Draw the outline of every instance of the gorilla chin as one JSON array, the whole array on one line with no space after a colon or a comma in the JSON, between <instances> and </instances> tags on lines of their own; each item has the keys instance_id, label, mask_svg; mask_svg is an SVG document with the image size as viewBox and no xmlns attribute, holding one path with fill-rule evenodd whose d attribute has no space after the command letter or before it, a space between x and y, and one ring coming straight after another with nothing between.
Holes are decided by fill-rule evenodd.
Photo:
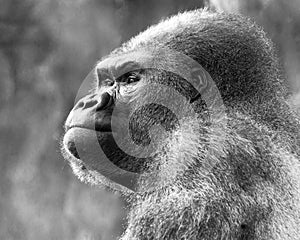
<instances>
[{"instance_id":1,"label":"gorilla chin","mask_svg":"<svg viewBox=\"0 0 300 240\"><path fill-rule=\"evenodd\" d=\"M130 195L132 191L118 184L110 179L110 175L114 169L109 162L107 167L104 162L100 160L104 153L102 152L98 143L104 142L108 145L112 138L113 140L112 132L101 132L86 128L76 127L72 127L66 131L61 146L61 150L64 157L69 163L75 175L82 181L86 183L103 187L110 191L122 192L126 196ZM103 168L107 169L105 175L101 174ZM99 164L103 165L99 168ZM103 160L107 158L102 157Z\"/></svg>"}]
</instances>

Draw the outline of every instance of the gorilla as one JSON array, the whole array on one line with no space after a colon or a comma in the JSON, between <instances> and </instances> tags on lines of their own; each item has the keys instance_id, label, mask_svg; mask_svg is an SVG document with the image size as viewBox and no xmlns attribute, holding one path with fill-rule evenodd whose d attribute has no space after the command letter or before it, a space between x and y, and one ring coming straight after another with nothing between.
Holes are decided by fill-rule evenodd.
<instances>
[{"instance_id":1,"label":"gorilla","mask_svg":"<svg viewBox=\"0 0 300 240\"><path fill-rule=\"evenodd\" d=\"M251 20L239 15L211 12L205 9L180 13L150 27L115 50L96 64L91 76L93 88L87 93L82 94L66 120L62 151L75 173L82 181L98 185L104 185L114 191L121 192L129 203L128 223L121 240L187 239L194 240L228 239L259 240L274 239L297 240L300 235L300 148L299 118L287 102L290 93L285 84L284 76L272 42L268 38L263 30Z\"/></svg>"}]
</instances>

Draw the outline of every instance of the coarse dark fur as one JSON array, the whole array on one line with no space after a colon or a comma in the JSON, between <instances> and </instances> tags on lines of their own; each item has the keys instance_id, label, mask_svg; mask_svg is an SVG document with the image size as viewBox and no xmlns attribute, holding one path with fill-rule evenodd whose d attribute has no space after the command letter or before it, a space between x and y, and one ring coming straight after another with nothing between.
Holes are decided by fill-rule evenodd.
<instances>
[{"instance_id":1,"label":"coarse dark fur","mask_svg":"<svg viewBox=\"0 0 300 240\"><path fill-rule=\"evenodd\" d=\"M193 239L197 240L226 239L300 239L299 189L300 179L299 156L299 121L285 101L288 95L272 43L261 28L248 19L242 16L196 10L179 14L151 27L116 50L113 54L118 54L145 46L166 46L189 56L201 64L209 73L217 85L227 109L228 127L210 138L215 140L215 147L219 152L219 162L207 176L203 177L193 159L202 159L197 150L197 142L191 135L195 134L195 130L189 130L192 123L181 127L185 143L173 141L166 165L184 169L186 173L180 173L167 167L165 181L169 175L178 174L178 178L170 184L168 190L145 195L133 205L129 218L129 224L126 232L122 239ZM175 164L184 162L180 153L185 151L189 154L185 168ZM223 149L218 149L218 142L223 136L226 143ZM195 152L190 151L194 146Z\"/></svg>"},{"instance_id":2,"label":"coarse dark fur","mask_svg":"<svg viewBox=\"0 0 300 240\"><path fill-rule=\"evenodd\" d=\"M284 85L284 81L272 42L267 37L263 30L250 20L241 16L222 13L212 13L205 10L196 10L179 14L163 21L135 37L113 52L111 56L118 55L147 46L166 47L185 54L195 60L205 68L215 82L221 94L226 110L227 125L214 126L213 130L207 125L201 125L201 119L186 119L162 147L163 151L153 162L156 179L143 177L140 182L141 194L133 198L126 231L121 240L152 240L156 239L201 240L223 239L258 240L272 239L283 240L297 240L300 236L300 167L299 163L300 151L299 146L300 140L299 119L286 103L289 93ZM202 133L205 128L209 129L208 136L211 151L206 150ZM207 172L201 167L204 160L217 163ZM155 180L156 191L146 191L148 184L152 185Z\"/></svg>"}]
</instances>

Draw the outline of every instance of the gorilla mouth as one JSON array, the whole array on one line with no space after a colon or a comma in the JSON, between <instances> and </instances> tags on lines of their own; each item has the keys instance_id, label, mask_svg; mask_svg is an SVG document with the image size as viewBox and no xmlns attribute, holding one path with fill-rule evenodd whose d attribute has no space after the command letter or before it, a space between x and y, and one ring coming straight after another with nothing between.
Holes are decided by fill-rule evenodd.
<instances>
[{"instance_id":1,"label":"gorilla mouth","mask_svg":"<svg viewBox=\"0 0 300 240\"><path fill-rule=\"evenodd\" d=\"M86 151L89 147L79 147L79 150L77 144L80 144L80 137L76 140L74 136L70 135L66 136L68 132L74 128L79 129L85 129L96 133L95 139L94 139L92 134L90 139L96 140L98 145L101 149L107 159L117 167L123 170L134 173L140 173L144 172L147 168L147 163L152 159L151 157L147 158L142 158L131 156L129 155L120 148L116 142L112 133L112 131L105 131L103 128L102 131L97 130L80 126L67 127L64 142L64 148L66 149L66 153L72 158L69 159L75 163L80 159L79 165L84 165L88 167L89 163L87 163L85 158L85 156L83 160L79 155L87 153L88 155L91 153L83 152L81 151Z\"/></svg>"},{"instance_id":2,"label":"gorilla mouth","mask_svg":"<svg viewBox=\"0 0 300 240\"><path fill-rule=\"evenodd\" d=\"M84 129L91 130L96 132L98 139L100 135L104 133L112 133L110 125L109 127L105 126L101 126L101 128L97 129L88 128L83 126L77 125L73 125L71 126L66 128L66 133L70 130L74 128L79 128ZM69 138L66 143L65 145L70 154L77 159L81 159L77 149L76 146L75 140L73 138Z\"/></svg>"},{"instance_id":3,"label":"gorilla mouth","mask_svg":"<svg viewBox=\"0 0 300 240\"><path fill-rule=\"evenodd\" d=\"M75 145L75 142L72 140L67 143L67 148L69 151L75 158L80 159L80 158L79 154Z\"/></svg>"},{"instance_id":4,"label":"gorilla mouth","mask_svg":"<svg viewBox=\"0 0 300 240\"><path fill-rule=\"evenodd\" d=\"M133 165L131 159L124 160L127 156L124 157L125 152L121 153L122 150L113 144L114 138L113 140L112 132L101 132L86 128L76 126L68 129L63 139L62 151L65 156L66 160L68 160L75 174L82 180L88 182L93 181L93 179L100 177L104 182L111 181L112 183L116 183L130 189L134 189L138 171L141 167Z\"/></svg>"}]
</instances>

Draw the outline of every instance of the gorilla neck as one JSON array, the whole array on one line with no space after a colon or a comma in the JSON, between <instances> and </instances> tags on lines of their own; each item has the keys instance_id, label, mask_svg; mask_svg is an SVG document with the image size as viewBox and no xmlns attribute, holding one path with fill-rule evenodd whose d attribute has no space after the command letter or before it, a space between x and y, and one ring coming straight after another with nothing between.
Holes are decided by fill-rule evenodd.
<instances>
[{"instance_id":1,"label":"gorilla neck","mask_svg":"<svg viewBox=\"0 0 300 240\"><path fill-rule=\"evenodd\" d=\"M273 170L276 164L291 164L289 159L291 156L286 152L282 153L271 148L272 143L268 141L267 132L264 133L266 137L265 142L259 146L253 136L263 129L254 127L250 122L246 133L254 139L245 139L243 133L239 131L239 125L238 120L230 119L235 129L221 127L210 132L208 138L209 145L200 140L198 125L190 122L183 125L182 131L177 132L168 147L169 151L160 157L159 161L160 165L155 177L142 179L140 184L144 186L156 186L153 191L143 194L135 200L129 215L129 223L126 233L121 240L160 239L265 239L289 239L283 230L290 227L292 223L291 217L296 208L289 199L281 199L283 195L292 191L290 184L281 179L285 172ZM241 123L245 127L246 120L242 118ZM153 183L153 179L158 179L157 183ZM213 162L207 165L204 161ZM265 136L260 132L259 136ZM280 220L281 224L275 222ZM291 209L286 210L286 206Z\"/></svg>"}]
</instances>

